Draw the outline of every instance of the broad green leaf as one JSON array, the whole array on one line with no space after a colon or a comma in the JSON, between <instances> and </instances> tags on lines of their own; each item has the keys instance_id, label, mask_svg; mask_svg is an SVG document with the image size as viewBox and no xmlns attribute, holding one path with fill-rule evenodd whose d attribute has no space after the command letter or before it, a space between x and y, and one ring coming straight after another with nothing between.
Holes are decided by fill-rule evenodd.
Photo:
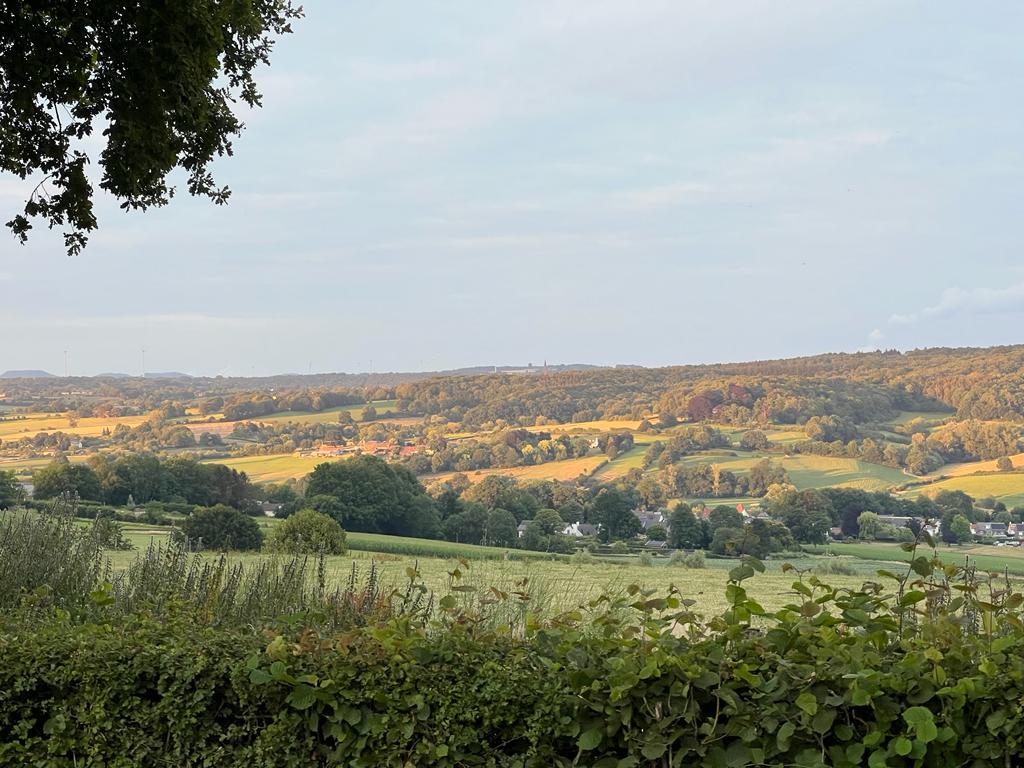
<instances>
[{"instance_id":1,"label":"broad green leaf","mask_svg":"<svg viewBox=\"0 0 1024 768\"><path fill-rule=\"evenodd\" d=\"M603 738L603 730L598 728L592 728L582 733L578 740L578 748L585 751L594 749L600 744Z\"/></svg>"},{"instance_id":2,"label":"broad green leaf","mask_svg":"<svg viewBox=\"0 0 1024 768\"><path fill-rule=\"evenodd\" d=\"M818 710L818 703L814 694L807 692L798 695L795 703L803 711L812 716L816 714Z\"/></svg>"},{"instance_id":3,"label":"broad green leaf","mask_svg":"<svg viewBox=\"0 0 1024 768\"><path fill-rule=\"evenodd\" d=\"M891 747L894 753L900 756L904 756L909 755L913 747L912 741L904 736L900 736L891 741Z\"/></svg>"},{"instance_id":4,"label":"broad green leaf","mask_svg":"<svg viewBox=\"0 0 1024 768\"><path fill-rule=\"evenodd\" d=\"M935 739L938 734L938 730L934 722L934 715L927 707L916 706L908 709L903 713L902 717L909 727L914 730L917 739L925 743L927 743Z\"/></svg>"}]
</instances>

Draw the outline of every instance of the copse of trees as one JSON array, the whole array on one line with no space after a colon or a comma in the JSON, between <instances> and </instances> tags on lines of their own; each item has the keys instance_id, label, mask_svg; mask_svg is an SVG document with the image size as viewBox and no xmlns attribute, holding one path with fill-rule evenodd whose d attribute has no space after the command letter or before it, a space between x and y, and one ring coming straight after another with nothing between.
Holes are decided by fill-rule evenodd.
<instances>
[{"instance_id":1,"label":"copse of trees","mask_svg":"<svg viewBox=\"0 0 1024 768\"><path fill-rule=\"evenodd\" d=\"M441 535L440 521L435 502L426 492L413 473L403 466L389 464L378 457L358 455L346 460L318 465L309 476L305 496L312 507L333 517L348 531L372 532L428 538L437 538Z\"/></svg>"},{"instance_id":2,"label":"copse of trees","mask_svg":"<svg viewBox=\"0 0 1024 768\"><path fill-rule=\"evenodd\" d=\"M191 548L225 551L232 550L259 550L262 544L263 534L255 520L251 517L232 507L224 505L217 505L212 507L197 509L174 529L175 538L184 538Z\"/></svg>"},{"instance_id":3,"label":"copse of trees","mask_svg":"<svg viewBox=\"0 0 1024 768\"><path fill-rule=\"evenodd\" d=\"M106 454L95 454L85 463L72 463L59 458L33 473L34 496L39 499L52 499L67 493L89 501L98 501L115 506L123 506L130 500L142 504L152 501L179 502L202 506L222 504L238 508L246 507L256 493L245 474L219 464L201 464L191 458L179 456L164 458L151 455L133 454L117 457Z\"/></svg>"}]
</instances>

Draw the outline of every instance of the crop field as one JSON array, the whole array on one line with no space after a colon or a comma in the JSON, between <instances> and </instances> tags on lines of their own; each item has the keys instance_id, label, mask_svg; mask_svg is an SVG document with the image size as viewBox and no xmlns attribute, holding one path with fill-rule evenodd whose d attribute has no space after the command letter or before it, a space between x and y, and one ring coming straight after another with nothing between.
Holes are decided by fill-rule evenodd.
<instances>
[{"instance_id":1,"label":"crop field","mask_svg":"<svg viewBox=\"0 0 1024 768\"><path fill-rule=\"evenodd\" d=\"M595 455L520 467L473 470L462 473L473 483L478 482L488 475L499 474L527 481L532 480L573 480L581 475L589 475L609 460L604 455ZM446 472L429 475L425 475L420 478L424 484L446 480L459 473L455 472Z\"/></svg>"},{"instance_id":2,"label":"crop field","mask_svg":"<svg viewBox=\"0 0 1024 768\"><path fill-rule=\"evenodd\" d=\"M61 432L86 437L101 436L106 428L111 431L120 423L132 428L146 421L147 416L99 417L91 417L78 419L75 426L71 426L71 419L65 414L7 414L0 422L0 440L15 440L22 437L31 437L44 432Z\"/></svg>"},{"instance_id":3,"label":"crop field","mask_svg":"<svg viewBox=\"0 0 1024 768\"><path fill-rule=\"evenodd\" d=\"M923 493L931 494L946 490L960 490L977 499L991 496L1002 502L1008 507L1024 505L1024 472L1007 472L979 475L965 475L951 478L910 489L908 495L917 496Z\"/></svg>"}]
</instances>

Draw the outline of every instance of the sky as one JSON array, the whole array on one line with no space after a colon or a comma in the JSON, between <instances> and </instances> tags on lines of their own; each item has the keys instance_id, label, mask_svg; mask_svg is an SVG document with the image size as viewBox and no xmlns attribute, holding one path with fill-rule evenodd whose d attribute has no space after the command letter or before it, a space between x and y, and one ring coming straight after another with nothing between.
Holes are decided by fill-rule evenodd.
<instances>
[{"instance_id":1,"label":"sky","mask_svg":"<svg viewBox=\"0 0 1024 768\"><path fill-rule=\"evenodd\" d=\"M0 369L39 368L72 375L171 370L207 375L450 369L469 365L567 363L662 365L775 358L831 351L1006 344L1024 341L1024 194L1024 59L1019 40L1024 5L1002 1L974 7L952 2L582 1L364 3L304 0L305 14L259 74L265 107L243 114L247 129L213 171L234 193L226 208L180 194L166 208L126 214L109 197L98 200L99 229L82 255L68 258L58 234L39 229L24 248L0 231ZM18 209L25 184L0 174L0 210L4 221Z\"/></svg>"}]
</instances>

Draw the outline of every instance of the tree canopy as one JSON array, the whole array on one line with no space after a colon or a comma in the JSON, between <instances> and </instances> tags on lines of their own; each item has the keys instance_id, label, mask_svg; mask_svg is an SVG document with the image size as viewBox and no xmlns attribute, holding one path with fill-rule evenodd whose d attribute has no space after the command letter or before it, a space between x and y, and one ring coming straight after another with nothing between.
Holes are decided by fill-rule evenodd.
<instances>
[{"instance_id":1,"label":"tree canopy","mask_svg":"<svg viewBox=\"0 0 1024 768\"><path fill-rule=\"evenodd\" d=\"M262 103L253 75L256 66L268 63L275 37L290 32L289 23L303 12L289 0L253 0L249 2L222 2L218 0L111 2L104 0L23 0L0 5L0 170L37 182L22 210L6 226L24 243L35 219L62 229L68 254L78 253L86 244L88 233L98 227L93 207L94 188L86 169L92 160L83 141L101 131L104 147L99 153L100 187L118 199L126 210L166 205L175 192L167 178L177 167L186 171L188 192L223 204L230 191L216 184L209 168L215 157L232 154L232 140L244 128L234 110L238 100L253 108Z\"/></svg>"}]
</instances>

